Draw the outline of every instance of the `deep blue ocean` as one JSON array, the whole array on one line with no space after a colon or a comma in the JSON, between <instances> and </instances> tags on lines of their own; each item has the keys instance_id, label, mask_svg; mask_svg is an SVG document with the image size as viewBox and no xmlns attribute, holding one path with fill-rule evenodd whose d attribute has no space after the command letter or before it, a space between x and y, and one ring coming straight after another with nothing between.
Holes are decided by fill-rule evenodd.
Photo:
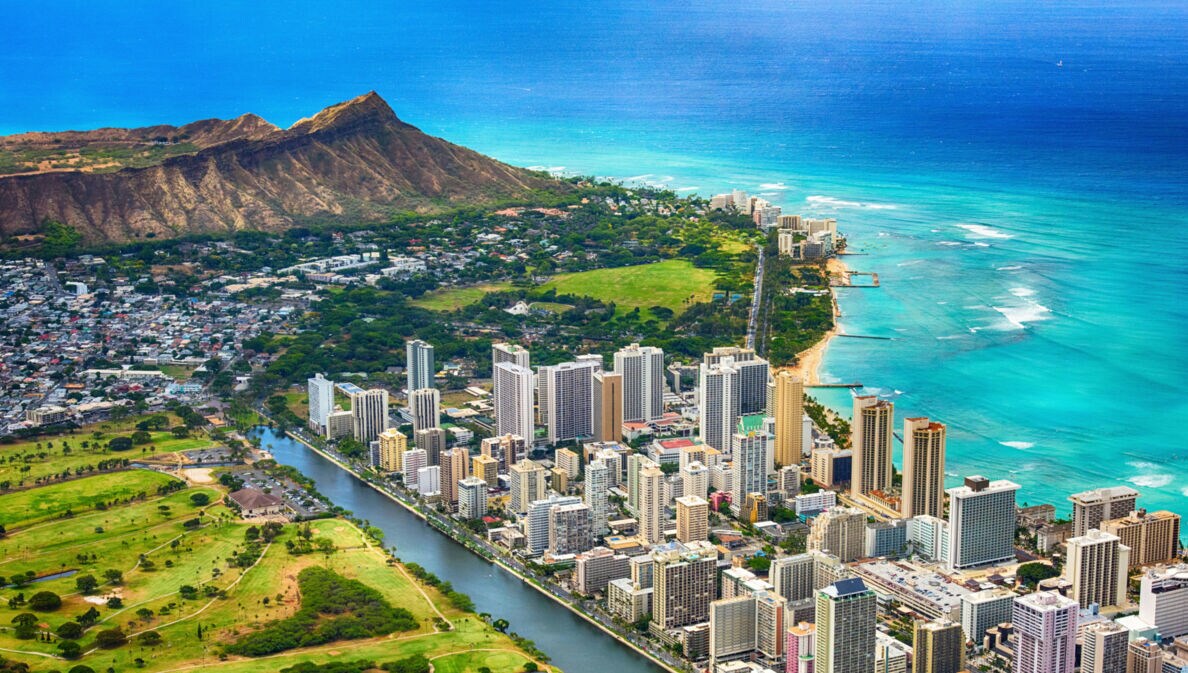
<instances>
[{"instance_id":1,"label":"deep blue ocean","mask_svg":"<svg viewBox=\"0 0 1188 673\"><path fill-rule=\"evenodd\" d=\"M852 268L880 273L881 289L842 291L845 331L895 337L892 341L836 339L821 370L828 380L858 380L897 403L898 416L927 415L950 425L949 473L1014 479L1024 486L1021 501L1065 504L1067 493L1126 482L1142 490L1141 504L1188 513L1188 405L1184 397L1188 370L1188 4L1181 0L1115 3L965 0L800 2L431 2L19 3L0 7L7 42L0 49L0 133L185 121L252 111L284 126L329 104L375 89L411 124L511 163L657 184L706 195L735 186L764 196L790 212L836 216L860 256L847 258ZM849 414L845 391L825 398Z\"/></svg>"}]
</instances>

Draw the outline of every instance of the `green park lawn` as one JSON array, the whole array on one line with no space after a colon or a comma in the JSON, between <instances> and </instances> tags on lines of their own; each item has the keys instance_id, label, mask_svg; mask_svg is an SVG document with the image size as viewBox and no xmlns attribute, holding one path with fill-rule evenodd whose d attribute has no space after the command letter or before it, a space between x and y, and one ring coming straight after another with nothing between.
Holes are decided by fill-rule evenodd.
<instances>
[{"instance_id":1,"label":"green park lawn","mask_svg":"<svg viewBox=\"0 0 1188 673\"><path fill-rule=\"evenodd\" d=\"M31 664L35 670L68 669L78 662L96 670L197 671L214 670L229 673L270 673L301 662L365 659L383 663L419 654L433 660L436 672L450 673L489 668L495 673L517 673L530 660L512 641L472 614L457 610L434 588L421 584L345 519L327 519L311 522L314 537L333 541L332 553L289 554L284 541L295 539L298 524L289 524L253 565L245 569L229 562L247 549L244 535L249 526L220 504L222 486L194 488L64 519L53 519L17 530L0 542L0 575L10 576L32 569L39 575L72 568L101 580L104 569L119 569L123 574L122 586L102 585L97 593L119 592L124 605L110 608L102 598L82 596L75 588L76 575L19 588L0 588L0 624L7 624L29 607L9 606L9 598L47 590L62 596L62 608L35 614L49 633L93 607L99 611L99 621L78 640L85 654L75 663L56 658L57 638L18 640L11 629L0 629L0 649L6 657ZM410 610L419 626L413 631L292 650L263 658L219 657L223 646L274 621L290 616L301 606L295 578L302 569L317 564L364 583L382 593L392 605ZM90 496L67 497L54 485L0 497L0 512L8 513L18 494L60 508L109 494L134 492L148 486L144 471L129 471L71 482ZM131 641L112 650L94 649L95 632L119 626ZM226 595L183 598L179 588L215 586ZM144 645L135 636L146 631L156 631L164 641L159 646ZM212 503L202 508L190 502L191 494L207 493ZM204 525L188 529L183 522L198 518ZM450 630L439 631L436 619L448 620Z\"/></svg>"},{"instance_id":2,"label":"green park lawn","mask_svg":"<svg viewBox=\"0 0 1188 673\"><path fill-rule=\"evenodd\" d=\"M691 304L711 300L717 273L714 269L698 268L687 260L671 259L649 264L604 269L557 275L543 289L555 289L558 295L566 294L589 297L605 302L614 302L619 312L628 312L637 307L644 313L652 306L663 306L679 314Z\"/></svg>"},{"instance_id":3,"label":"green park lawn","mask_svg":"<svg viewBox=\"0 0 1188 673\"><path fill-rule=\"evenodd\" d=\"M69 511L77 515L95 508L96 504L128 499L144 492L150 496L155 495L158 487L177 480L169 475L149 470L133 470L124 472L98 475L27 490L0 495L0 525L4 525L9 531L41 521L59 517Z\"/></svg>"},{"instance_id":4,"label":"green park lawn","mask_svg":"<svg viewBox=\"0 0 1188 673\"><path fill-rule=\"evenodd\" d=\"M487 293L507 290L511 288L511 283L491 283L479 285L444 289L428 293L411 302L413 305L435 311L447 312L456 310L477 302L483 298Z\"/></svg>"}]
</instances>

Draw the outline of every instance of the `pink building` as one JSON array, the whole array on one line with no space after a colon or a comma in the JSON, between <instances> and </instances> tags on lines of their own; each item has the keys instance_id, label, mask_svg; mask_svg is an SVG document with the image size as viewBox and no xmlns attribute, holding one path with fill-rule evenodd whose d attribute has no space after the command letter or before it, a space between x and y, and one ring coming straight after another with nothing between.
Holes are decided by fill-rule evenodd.
<instances>
[{"instance_id":1,"label":"pink building","mask_svg":"<svg viewBox=\"0 0 1188 673\"><path fill-rule=\"evenodd\" d=\"M815 635L817 626L810 622L802 622L787 629L785 645L786 658L785 673L813 673L814 669Z\"/></svg>"},{"instance_id":2,"label":"pink building","mask_svg":"<svg viewBox=\"0 0 1188 673\"><path fill-rule=\"evenodd\" d=\"M1012 612L1012 620L1015 631L1015 642L1014 673L1073 673L1075 666L1075 651L1079 605L1077 601L1063 596L1055 591L1032 593L1015 599Z\"/></svg>"},{"instance_id":3,"label":"pink building","mask_svg":"<svg viewBox=\"0 0 1188 673\"><path fill-rule=\"evenodd\" d=\"M731 494L728 492L717 491L709 495L709 500L711 508L715 511L721 511L721 507L723 504L728 505L731 503Z\"/></svg>"}]
</instances>

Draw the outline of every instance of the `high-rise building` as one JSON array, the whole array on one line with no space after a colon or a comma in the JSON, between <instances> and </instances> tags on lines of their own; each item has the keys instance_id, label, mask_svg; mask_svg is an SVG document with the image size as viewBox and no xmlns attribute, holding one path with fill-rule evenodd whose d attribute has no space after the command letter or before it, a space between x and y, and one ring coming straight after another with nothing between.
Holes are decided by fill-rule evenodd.
<instances>
[{"instance_id":1,"label":"high-rise building","mask_svg":"<svg viewBox=\"0 0 1188 673\"><path fill-rule=\"evenodd\" d=\"M487 482L477 476L471 476L458 481L458 513L465 520L479 519L487 514L487 501L488 495Z\"/></svg>"},{"instance_id":2,"label":"high-rise building","mask_svg":"<svg viewBox=\"0 0 1188 673\"><path fill-rule=\"evenodd\" d=\"M914 626L913 641L913 673L958 673L965 669L965 639L961 624L947 621L927 622L917 621Z\"/></svg>"},{"instance_id":3,"label":"high-rise building","mask_svg":"<svg viewBox=\"0 0 1188 673\"><path fill-rule=\"evenodd\" d=\"M734 499L733 504L737 510L746 494L753 493L767 494L767 467L770 435L761 431L733 435L732 468L734 476Z\"/></svg>"},{"instance_id":4,"label":"high-rise building","mask_svg":"<svg viewBox=\"0 0 1188 673\"><path fill-rule=\"evenodd\" d=\"M1139 638L1128 643L1127 656L1127 673L1162 673L1164 661L1164 653L1158 643L1145 638Z\"/></svg>"},{"instance_id":5,"label":"high-rise building","mask_svg":"<svg viewBox=\"0 0 1188 673\"><path fill-rule=\"evenodd\" d=\"M1133 568L1172 561L1178 557L1181 522L1180 515L1167 511L1148 512L1140 508L1120 518L1104 521L1101 525L1102 530L1119 537L1122 544L1130 548L1129 567Z\"/></svg>"},{"instance_id":6,"label":"high-rise building","mask_svg":"<svg viewBox=\"0 0 1188 673\"><path fill-rule=\"evenodd\" d=\"M698 395L699 417L699 434L703 443L722 452L729 452L731 448L731 438L736 429L741 407L741 398L739 370L734 367L731 359L727 358L723 361L715 364L701 364L700 369Z\"/></svg>"},{"instance_id":7,"label":"high-rise building","mask_svg":"<svg viewBox=\"0 0 1188 673\"><path fill-rule=\"evenodd\" d=\"M502 363L508 363L517 365L526 368L530 367L530 351L516 344L512 344L500 342L492 344L492 367Z\"/></svg>"},{"instance_id":8,"label":"high-rise building","mask_svg":"<svg viewBox=\"0 0 1188 673\"><path fill-rule=\"evenodd\" d=\"M1167 638L1177 638L1188 634L1188 564L1174 565L1149 569L1143 573L1140 582L1140 600L1139 617L1143 622L1153 625L1161 636Z\"/></svg>"},{"instance_id":9,"label":"high-rise building","mask_svg":"<svg viewBox=\"0 0 1188 673\"><path fill-rule=\"evenodd\" d=\"M812 598L816 589L814 584L815 562L814 556L807 553L779 557L772 560L769 572L770 581L776 591L790 603L795 603Z\"/></svg>"},{"instance_id":10,"label":"high-rise building","mask_svg":"<svg viewBox=\"0 0 1188 673\"><path fill-rule=\"evenodd\" d=\"M856 497L874 492L887 493L892 485L892 440L894 425L894 403L872 396L856 396L853 400L853 415L851 423L852 472L851 491Z\"/></svg>"},{"instance_id":11,"label":"high-rise building","mask_svg":"<svg viewBox=\"0 0 1188 673\"><path fill-rule=\"evenodd\" d=\"M774 455L775 463L780 466L798 466L804 456L803 445L804 389L802 380L790 371L781 371L775 377L775 388L774 393L775 403L774 416L775 420Z\"/></svg>"},{"instance_id":12,"label":"high-rise building","mask_svg":"<svg viewBox=\"0 0 1188 673\"><path fill-rule=\"evenodd\" d=\"M786 501L790 501L796 497L800 490L801 478L801 469L799 465L785 465L779 469L777 476L777 490L782 494Z\"/></svg>"},{"instance_id":13,"label":"high-rise building","mask_svg":"<svg viewBox=\"0 0 1188 673\"><path fill-rule=\"evenodd\" d=\"M949 525L951 542L949 566L954 569L963 569L1008 562L1014 560L1014 537L1016 529L1016 514L1015 495L1020 485L1006 480L991 481L981 476L966 477L964 486L947 489L950 500Z\"/></svg>"},{"instance_id":14,"label":"high-rise building","mask_svg":"<svg viewBox=\"0 0 1188 673\"><path fill-rule=\"evenodd\" d=\"M337 408L326 416L325 439L332 440L352 436L354 429L354 417L351 411Z\"/></svg>"},{"instance_id":15,"label":"high-rise building","mask_svg":"<svg viewBox=\"0 0 1188 673\"><path fill-rule=\"evenodd\" d=\"M785 643L785 654L786 660L785 673L814 673L814 665L816 630L816 625L811 622L801 622L788 628Z\"/></svg>"},{"instance_id":16,"label":"high-rise building","mask_svg":"<svg viewBox=\"0 0 1188 673\"><path fill-rule=\"evenodd\" d=\"M1091 528L1085 535L1068 539L1066 543L1067 557L1065 576L1072 584L1071 597L1078 601L1081 608L1088 608L1092 603L1102 607L1124 605L1126 598L1128 560L1130 549L1120 544L1120 540L1117 536Z\"/></svg>"},{"instance_id":17,"label":"high-rise building","mask_svg":"<svg viewBox=\"0 0 1188 673\"><path fill-rule=\"evenodd\" d=\"M869 590L859 578L848 578L836 582L818 591L816 595L816 645L814 663L814 673L869 673L875 669L876 599L874 592Z\"/></svg>"},{"instance_id":18,"label":"high-rise building","mask_svg":"<svg viewBox=\"0 0 1188 673\"><path fill-rule=\"evenodd\" d=\"M414 389L408 393L409 407L414 433L423 429L440 427L440 392L435 388Z\"/></svg>"},{"instance_id":19,"label":"high-rise building","mask_svg":"<svg viewBox=\"0 0 1188 673\"><path fill-rule=\"evenodd\" d=\"M756 598L750 593L712 601L709 608L710 640L710 662L713 667L722 662L740 658L754 651L756 644Z\"/></svg>"},{"instance_id":20,"label":"high-rise building","mask_svg":"<svg viewBox=\"0 0 1188 673\"><path fill-rule=\"evenodd\" d=\"M557 449L554 455L554 463L556 467L563 470L572 478L577 478L581 472L581 459L577 452L567 448Z\"/></svg>"},{"instance_id":21,"label":"high-rise building","mask_svg":"<svg viewBox=\"0 0 1188 673\"><path fill-rule=\"evenodd\" d=\"M637 514L639 536L646 544L658 544L664 541L665 507L666 501L664 489L664 472L657 467L647 467L640 471L638 478L639 482L639 510Z\"/></svg>"},{"instance_id":22,"label":"high-rise building","mask_svg":"<svg viewBox=\"0 0 1188 673\"><path fill-rule=\"evenodd\" d=\"M621 436L624 419L624 395L622 374L610 372L597 372L593 374L592 418L594 425L594 439L599 442L618 441Z\"/></svg>"},{"instance_id":23,"label":"high-rise building","mask_svg":"<svg viewBox=\"0 0 1188 673\"><path fill-rule=\"evenodd\" d=\"M703 364L709 366L729 362L732 368L737 370L739 378L738 387L740 414L766 413L768 405L768 385L770 377L770 367L767 361L757 356L753 349L730 346L731 347L718 347L703 356Z\"/></svg>"},{"instance_id":24,"label":"high-rise building","mask_svg":"<svg viewBox=\"0 0 1188 673\"><path fill-rule=\"evenodd\" d=\"M461 448L455 448L442 453L440 462L442 483L441 488L443 502L450 511L455 511L459 498L458 485L460 481L470 476L469 471L470 463L468 450Z\"/></svg>"},{"instance_id":25,"label":"high-rise building","mask_svg":"<svg viewBox=\"0 0 1188 673\"><path fill-rule=\"evenodd\" d=\"M689 495L681 497L676 499L677 534L677 540L684 543L708 539L708 516L709 506L707 501L701 497Z\"/></svg>"},{"instance_id":26,"label":"high-rise building","mask_svg":"<svg viewBox=\"0 0 1188 673\"><path fill-rule=\"evenodd\" d=\"M810 470L812 480L819 486L826 488L840 487L846 485L853 485L853 451L849 449L843 449L831 444L824 446L820 446L812 450L810 458Z\"/></svg>"},{"instance_id":27,"label":"high-rise building","mask_svg":"<svg viewBox=\"0 0 1188 673\"><path fill-rule=\"evenodd\" d=\"M906 518L922 515L941 517L944 512L944 488L946 437L946 426L940 423L932 422L927 418L909 418L904 421L903 475L901 515Z\"/></svg>"},{"instance_id":28,"label":"high-rise building","mask_svg":"<svg viewBox=\"0 0 1188 673\"><path fill-rule=\"evenodd\" d=\"M1082 631L1083 642L1080 669L1082 673L1127 673L1127 653L1130 630L1114 621L1104 621L1088 624Z\"/></svg>"},{"instance_id":29,"label":"high-rise building","mask_svg":"<svg viewBox=\"0 0 1188 673\"><path fill-rule=\"evenodd\" d=\"M447 434L445 429L438 427L420 429L414 432L414 443L417 447L426 450L428 465L440 465L442 453L447 449Z\"/></svg>"},{"instance_id":30,"label":"high-rise building","mask_svg":"<svg viewBox=\"0 0 1188 673\"><path fill-rule=\"evenodd\" d=\"M426 342L419 340L411 340L406 343L406 361L407 387L408 391L435 387L435 376L434 347Z\"/></svg>"},{"instance_id":31,"label":"high-rise building","mask_svg":"<svg viewBox=\"0 0 1188 673\"><path fill-rule=\"evenodd\" d=\"M394 428L389 428L378 435L379 450L378 454L379 462L374 467L384 472L402 472L403 453L408 450L407 437Z\"/></svg>"},{"instance_id":32,"label":"high-rise building","mask_svg":"<svg viewBox=\"0 0 1188 673\"><path fill-rule=\"evenodd\" d=\"M388 410L389 394L387 390L379 389L364 390L353 384L339 384L338 388L347 393L350 398L353 430L354 438L366 446L389 427L389 419Z\"/></svg>"},{"instance_id":33,"label":"high-rise building","mask_svg":"<svg viewBox=\"0 0 1188 673\"><path fill-rule=\"evenodd\" d=\"M311 428L320 434L324 432L327 422L327 417L333 410L334 383L319 373L307 380L309 423Z\"/></svg>"},{"instance_id":34,"label":"high-rise building","mask_svg":"<svg viewBox=\"0 0 1188 673\"><path fill-rule=\"evenodd\" d=\"M935 516L921 515L908 520L907 525L907 538L914 554L927 561L939 563L947 563L950 551L950 536L948 522Z\"/></svg>"},{"instance_id":35,"label":"high-rise building","mask_svg":"<svg viewBox=\"0 0 1188 673\"><path fill-rule=\"evenodd\" d=\"M807 552L814 560L814 589L819 590L843 579L850 577L852 574L848 566L837 556L818 550L811 550Z\"/></svg>"},{"instance_id":36,"label":"high-rise building","mask_svg":"<svg viewBox=\"0 0 1188 673\"><path fill-rule=\"evenodd\" d=\"M512 465L527 456L528 443L523 436L515 435L499 435L499 436L481 439L480 448L481 453L496 459L498 463L498 473L503 474L508 473Z\"/></svg>"},{"instance_id":37,"label":"high-rise building","mask_svg":"<svg viewBox=\"0 0 1188 673\"><path fill-rule=\"evenodd\" d=\"M428 466L426 453L423 449L416 448L405 451L402 459L403 475L403 482L407 487L414 488L418 487L419 474L421 470Z\"/></svg>"},{"instance_id":38,"label":"high-rise building","mask_svg":"<svg viewBox=\"0 0 1188 673\"><path fill-rule=\"evenodd\" d=\"M1016 594L1008 589L999 587L979 591L961 596L961 610L962 628L966 638L980 646L988 629L1011 620Z\"/></svg>"},{"instance_id":39,"label":"high-rise building","mask_svg":"<svg viewBox=\"0 0 1188 673\"><path fill-rule=\"evenodd\" d=\"M494 409L496 424L496 432L498 436L513 435L530 439L534 437L533 394L533 384L534 378L531 369L511 362L504 362L495 364L493 374L493 391L492 402Z\"/></svg>"},{"instance_id":40,"label":"high-rise building","mask_svg":"<svg viewBox=\"0 0 1188 673\"><path fill-rule=\"evenodd\" d=\"M610 581L629 577L629 557L623 554L618 554L605 547L596 547L577 555L575 560L574 579L574 588L578 593L589 596L606 591Z\"/></svg>"},{"instance_id":41,"label":"high-rise building","mask_svg":"<svg viewBox=\"0 0 1188 673\"><path fill-rule=\"evenodd\" d=\"M756 593L756 637L755 648L759 653L761 659L774 665L783 660L785 649L785 619L787 612L787 602L782 596L766 591Z\"/></svg>"},{"instance_id":42,"label":"high-rise building","mask_svg":"<svg viewBox=\"0 0 1188 673\"><path fill-rule=\"evenodd\" d=\"M544 498L547 493L547 472L543 466L531 460L523 459L509 468L509 474L510 506L512 511L518 514L526 514L529 504Z\"/></svg>"},{"instance_id":43,"label":"high-rise building","mask_svg":"<svg viewBox=\"0 0 1188 673\"><path fill-rule=\"evenodd\" d=\"M476 477L483 480L488 486L488 488L498 485L498 460L488 455L478 455L472 457L472 474Z\"/></svg>"},{"instance_id":44,"label":"high-rise building","mask_svg":"<svg viewBox=\"0 0 1188 673\"><path fill-rule=\"evenodd\" d=\"M417 472L417 491L424 497L435 496L440 496L440 490L441 486L440 477L440 466L428 466L419 469Z\"/></svg>"},{"instance_id":45,"label":"high-rise building","mask_svg":"<svg viewBox=\"0 0 1188 673\"><path fill-rule=\"evenodd\" d=\"M852 562L862 557L865 550L865 532L867 516L862 510L846 507L834 507L817 516L814 520L807 541L807 549L821 551L837 556L844 563Z\"/></svg>"},{"instance_id":46,"label":"high-rise building","mask_svg":"<svg viewBox=\"0 0 1188 673\"><path fill-rule=\"evenodd\" d=\"M746 493L742 506L739 510L739 519L753 524L759 522L769 520L769 511L766 497L764 494L756 492Z\"/></svg>"},{"instance_id":47,"label":"high-rise building","mask_svg":"<svg viewBox=\"0 0 1188 673\"><path fill-rule=\"evenodd\" d=\"M571 504L555 506L550 510L549 544L548 550L552 555L577 554L592 549L594 540L591 524L590 506L580 502Z\"/></svg>"},{"instance_id":48,"label":"high-rise building","mask_svg":"<svg viewBox=\"0 0 1188 673\"><path fill-rule=\"evenodd\" d=\"M634 343L614 353L614 372L622 377L623 421L650 421L660 418L663 414L664 368L664 353L660 348L643 346Z\"/></svg>"},{"instance_id":49,"label":"high-rise building","mask_svg":"<svg viewBox=\"0 0 1188 673\"><path fill-rule=\"evenodd\" d=\"M645 455L638 453L633 453L627 456L627 491L628 495L627 504L629 510L638 516L640 504L640 473L645 469L651 467L660 467Z\"/></svg>"},{"instance_id":50,"label":"high-rise building","mask_svg":"<svg viewBox=\"0 0 1188 673\"><path fill-rule=\"evenodd\" d=\"M707 550L668 549L652 552L653 568L653 618L650 627L659 632L703 622L708 620L710 602L714 600L717 580L716 555L711 549Z\"/></svg>"},{"instance_id":51,"label":"high-rise building","mask_svg":"<svg viewBox=\"0 0 1188 673\"><path fill-rule=\"evenodd\" d=\"M597 363L591 360L577 362L567 362L552 366L543 366L538 369L538 399L543 423L547 428L548 443L553 444L593 437L593 376L596 371Z\"/></svg>"},{"instance_id":52,"label":"high-rise building","mask_svg":"<svg viewBox=\"0 0 1188 673\"><path fill-rule=\"evenodd\" d=\"M1014 673L1074 673L1075 657L1078 613L1079 609L1076 601L1054 592L1038 592L1015 598L1012 614L1012 620L1015 630Z\"/></svg>"},{"instance_id":53,"label":"high-rise building","mask_svg":"<svg viewBox=\"0 0 1188 673\"><path fill-rule=\"evenodd\" d=\"M608 531L607 521L610 515L609 492L611 485L610 468L605 460L596 459L587 466L583 496L585 502L590 507L593 531L596 536L601 536Z\"/></svg>"},{"instance_id":54,"label":"high-rise building","mask_svg":"<svg viewBox=\"0 0 1188 673\"><path fill-rule=\"evenodd\" d=\"M581 504L578 498L570 496L560 496L556 494L550 494L547 498L543 497L528 504L526 513L523 518L526 550L533 555L538 555L546 551L551 541L552 521L552 510L557 507Z\"/></svg>"},{"instance_id":55,"label":"high-rise building","mask_svg":"<svg viewBox=\"0 0 1188 673\"><path fill-rule=\"evenodd\" d=\"M1069 499L1073 504L1073 536L1083 535L1091 528L1101 529L1102 522L1123 517L1134 511L1139 492L1127 485L1095 489L1071 495Z\"/></svg>"},{"instance_id":56,"label":"high-rise building","mask_svg":"<svg viewBox=\"0 0 1188 673\"><path fill-rule=\"evenodd\" d=\"M683 494L687 496L694 496L704 498L708 497L709 475L709 470L702 463L694 461L682 467L680 471L680 475L683 483Z\"/></svg>"}]
</instances>

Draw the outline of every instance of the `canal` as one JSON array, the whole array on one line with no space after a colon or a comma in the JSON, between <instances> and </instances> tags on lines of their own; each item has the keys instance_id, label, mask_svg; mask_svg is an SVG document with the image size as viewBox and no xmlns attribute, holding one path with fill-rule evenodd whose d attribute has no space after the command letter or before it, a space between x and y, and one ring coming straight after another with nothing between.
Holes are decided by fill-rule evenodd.
<instances>
[{"instance_id":1,"label":"canal","mask_svg":"<svg viewBox=\"0 0 1188 673\"><path fill-rule=\"evenodd\" d=\"M511 630L534 641L564 673L661 673L662 669L557 603L524 584L520 579L497 566L486 562L325 458L301 444L267 427L258 428L262 448L272 453L278 463L293 466L315 481L319 491L333 502L383 530L385 547L395 546L401 560L416 562L472 598L478 610L509 621Z\"/></svg>"}]
</instances>

